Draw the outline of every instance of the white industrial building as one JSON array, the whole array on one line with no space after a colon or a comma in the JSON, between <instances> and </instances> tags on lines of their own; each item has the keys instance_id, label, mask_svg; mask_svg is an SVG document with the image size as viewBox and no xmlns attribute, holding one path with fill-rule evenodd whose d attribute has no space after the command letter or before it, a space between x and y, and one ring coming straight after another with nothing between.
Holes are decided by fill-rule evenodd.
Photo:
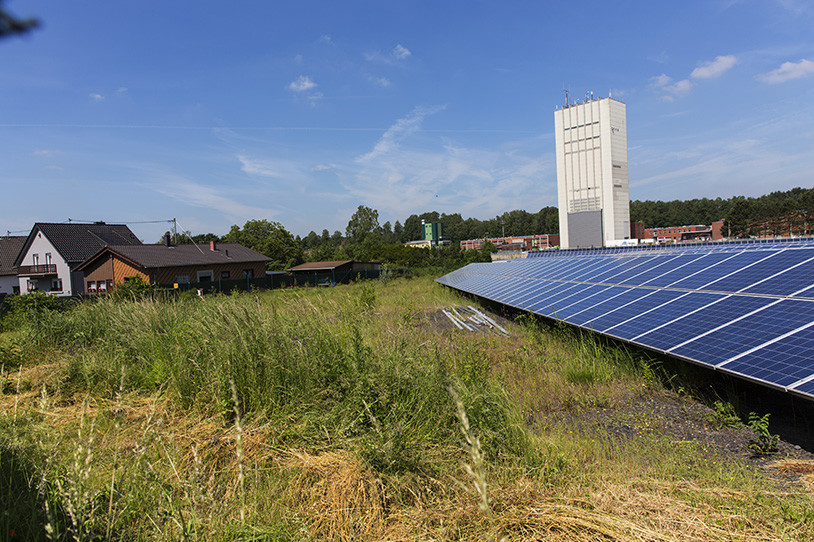
<instances>
[{"instance_id":1,"label":"white industrial building","mask_svg":"<svg viewBox=\"0 0 814 542\"><path fill-rule=\"evenodd\" d=\"M556 158L560 232L560 244L564 248L602 247L630 237L626 118L626 104L612 98L596 99L587 94L585 101L563 106L555 111Z\"/></svg>"}]
</instances>

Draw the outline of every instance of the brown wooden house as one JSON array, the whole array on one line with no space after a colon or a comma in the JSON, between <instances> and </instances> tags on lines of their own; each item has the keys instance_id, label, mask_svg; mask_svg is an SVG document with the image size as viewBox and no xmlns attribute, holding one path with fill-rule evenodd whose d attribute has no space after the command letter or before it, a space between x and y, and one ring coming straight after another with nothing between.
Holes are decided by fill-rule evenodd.
<instances>
[{"instance_id":1,"label":"brown wooden house","mask_svg":"<svg viewBox=\"0 0 814 542\"><path fill-rule=\"evenodd\" d=\"M266 264L272 259L236 243L222 243L211 242L208 247L193 244L173 245L160 244L156 245L106 246L76 269L84 273L87 293L103 293L111 290L128 278L137 276L153 285L170 286L174 284L214 282L220 280L229 280L264 277Z\"/></svg>"}]
</instances>

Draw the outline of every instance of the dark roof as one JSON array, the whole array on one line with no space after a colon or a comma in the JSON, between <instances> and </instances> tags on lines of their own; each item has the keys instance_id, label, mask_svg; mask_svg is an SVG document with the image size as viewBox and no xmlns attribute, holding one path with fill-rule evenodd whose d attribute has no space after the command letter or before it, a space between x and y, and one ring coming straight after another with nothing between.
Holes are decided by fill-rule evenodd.
<instances>
[{"instance_id":1,"label":"dark roof","mask_svg":"<svg viewBox=\"0 0 814 542\"><path fill-rule=\"evenodd\" d=\"M98 223L90 224L66 223L35 223L26 241L15 262L18 265L30 246L38 232L42 232L62 257L70 264L83 262L107 245L140 245L141 242L126 225Z\"/></svg>"},{"instance_id":2,"label":"dark roof","mask_svg":"<svg viewBox=\"0 0 814 542\"><path fill-rule=\"evenodd\" d=\"M14 263L27 238L26 236L7 236L5 237L0 237L0 275L13 275L17 273L14 270Z\"/></svg>"},{"instance_id":3,"label":"dark roof","mask_svg":"<svg viewBox=\"0 0 814 542\"><path fill-rule=\"evenodd\" d=\"M329 261L307 262L288 269L290 271L309 271L328 270L332 270L345 265L353 263L353 260L342 260L340 261Z\"/></svg>"},{"instance_id":4,"label":"dark roof","mask_svg":"<svg viewBox=\"0 0 814 542\"><path fill-rule=\"evenodd\" d=\"M236 243L217 243L217 250L211 251L209 245L182 244L168 247L162 244L123 245L106 247L100 250L76 269L81 270L106 253L110 252L138 266L146 269L151 268L240 263L266 262L273 261L269 257Z\"/></svg>"}]
</instances>

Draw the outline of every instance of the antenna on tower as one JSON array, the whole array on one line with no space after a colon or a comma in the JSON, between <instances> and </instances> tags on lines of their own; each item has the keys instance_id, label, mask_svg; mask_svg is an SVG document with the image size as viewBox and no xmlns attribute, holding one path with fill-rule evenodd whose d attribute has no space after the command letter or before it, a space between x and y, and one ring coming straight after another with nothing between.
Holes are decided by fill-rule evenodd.
<instances>
[{"instance_id":1,"label":"antenna on tower","mask_svg":"<svg viewBox=\"0 0 814 542\"><path fill-rule=\"evenodd\" d=\"M568 107L569 105L569 93L568 89L564 87L563 90L565 94L565 107Z\"/></svg>"}]
</instances>

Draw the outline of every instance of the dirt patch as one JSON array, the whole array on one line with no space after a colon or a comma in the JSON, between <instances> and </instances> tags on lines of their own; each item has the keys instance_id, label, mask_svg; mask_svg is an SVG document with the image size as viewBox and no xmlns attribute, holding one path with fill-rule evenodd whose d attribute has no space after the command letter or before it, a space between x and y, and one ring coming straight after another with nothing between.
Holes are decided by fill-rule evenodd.
<instances>
[{"instance_id":1,"label":"dirt patch","mask_svg":"<svg viewBox=\"0 0 814 542\"><path fill-rule=\"evenodd\" d=\"M780 440L774 453L762 455L754 453L750 448L756 437L754 432L744 425L736 427L717 426L713 409L690 397L682 397L671 391L651 386L642 389L640 393L621 404L593 406L576 409L572 406L544 414L537 413L526 420L539 427L565 428L588 436L595 435L618 441L627 441L642 435L652 435L671 439L677 444L690 442L700 445L710 457L728 458L745 462L783 483L796 483L811 484L814 480L814 454L797 445Z\"/></svg>"}]
</instances>

